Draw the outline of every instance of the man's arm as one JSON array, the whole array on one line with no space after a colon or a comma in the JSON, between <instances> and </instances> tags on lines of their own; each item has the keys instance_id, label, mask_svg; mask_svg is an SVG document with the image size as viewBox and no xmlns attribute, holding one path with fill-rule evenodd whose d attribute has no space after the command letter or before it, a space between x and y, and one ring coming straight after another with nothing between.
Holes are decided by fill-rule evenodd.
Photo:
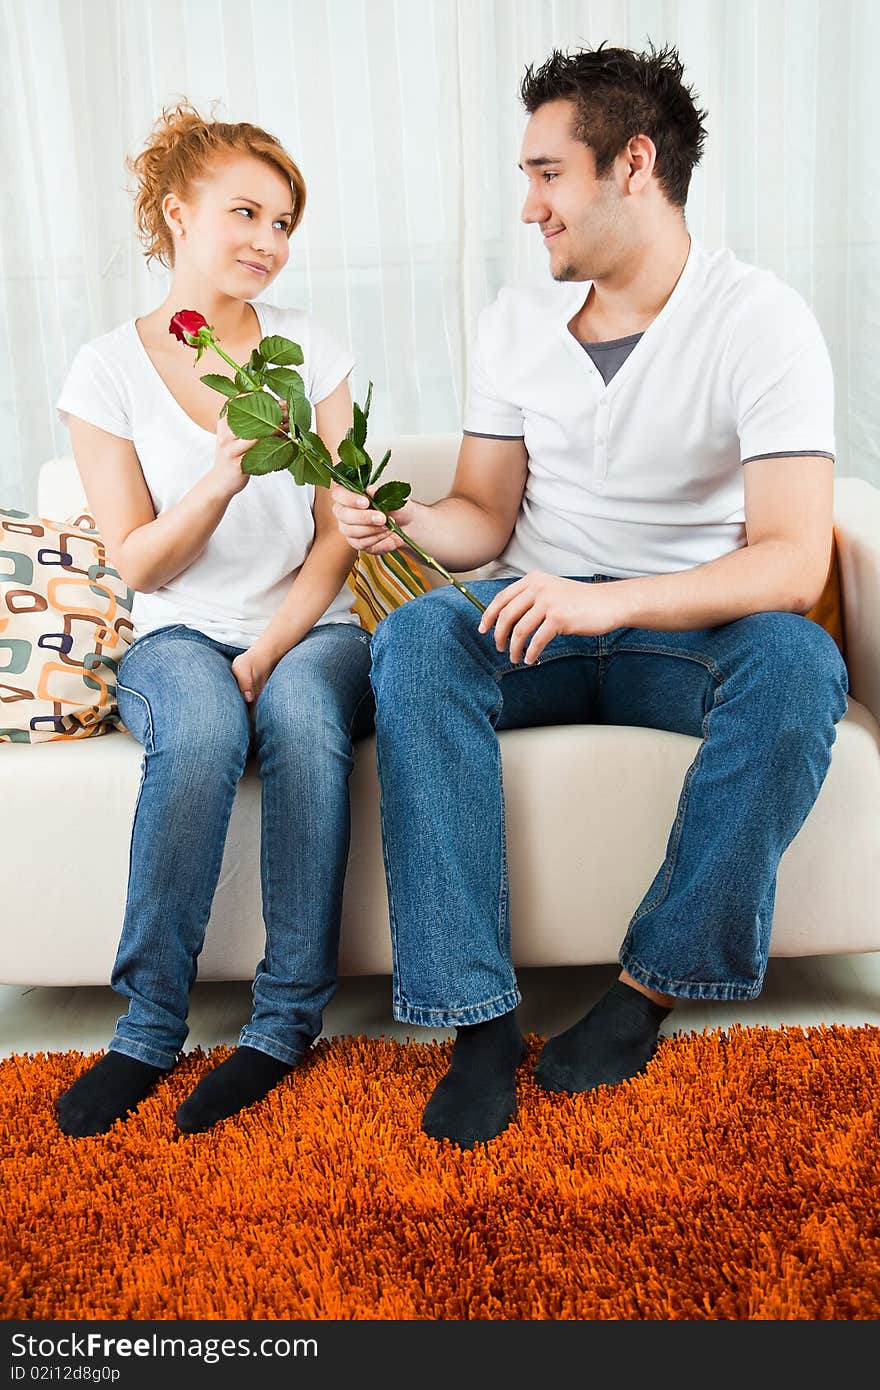
<instances>
[{"instance_id":1,"label":"man's arm","mask_svg":"<svg viewBox=\"0 0 880 1390\"><path fill-rule=\"evenodd\" d=\"M550 640L559 633L601 634L623 626L665 631L684 631L716 626L762 611L788 611L805 615L817 602L827 576L833 533L833 461L821 455L753 459L744 464L747 546L689 570L590 586L535 571L507 587L489 604L479 623L483 632L495 624L495 641L499 651L510 645L510 661L533 663Z\"/></svg>"},{"instance_id":2,"label":"man's arm","mask_svg":"<svg viewBox=\"0 0 880 1390\"><path fill-rule=\"evenodd\" d=\"M690 630L719 625L759 611L788 611L805 614L816 604L827 577L833 533L833 461L823 456L754 458L744 464L746 547L687 571L622 581L614 585L616 599L624 616L618 625L663 630Z\"/></svg>"},{"instance_id":3,"label":"man's arm","mask_svg":"<svg viewBox=\"0 0 880 1390\"><path fill-rule=\"evenodd\" d=\"M449 496L429 505L410 499L392 517L416 544L454 573L476 569L501 555L513 531L524 493L529 459L522 438L496 439L465 435L462 440L456 471ZM353 548L376 555L406 546L385 526L383 513L369 510L366 500L335 483L329 489L339 529Z\"/></svg>"}]
</instances>

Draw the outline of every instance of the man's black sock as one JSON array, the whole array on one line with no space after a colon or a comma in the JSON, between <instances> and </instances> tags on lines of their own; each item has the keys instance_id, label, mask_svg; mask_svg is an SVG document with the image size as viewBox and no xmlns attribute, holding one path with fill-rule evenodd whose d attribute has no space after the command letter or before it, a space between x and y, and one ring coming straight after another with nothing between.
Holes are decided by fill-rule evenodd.
<instances>
[{"instance_id":1,"label":"man's black sock","mask_svg":"<svg viewBox=\"0 0 880 1390\"><path fill-rule=\"evenodd\" d=\"M425 1133L437 1140L446 1138L463 1149L491 1140L505 1129L516 1113L516 1072L526 1050L514 1011L486 1022L458 1028L450 1068L435 1088L423 1114L422 1127Z\"/></svg>"},{"instance_id":2,"label":"man's black sock","mask_svg":"<svg viewBox=\"0 0 880 1390\"><path fill-rule=\"evenodd\" d=\"M179 1107L175 1116L176 1125L184 1133L201 1132L262 1099L295 1066L256 1049L241 1044L227 1059L204 1076L187 1099Z\"/></svg>"},{"instance_id":3,"label":"man's black sock","mask_svg":"<svg viewBox=\"0 0 880 1390\"><path fill-rule=\"evenodd\" d=\"M73 1137L93 1136L107 1132L116 1120L129 1114L171 1068L163 1069L130 1057L118 1051L110 1050L76 1080L70 1088L56 1100L55 1109L59 1126L64 1133Z\"/></svg>"},{"instance_id":4,"label":"man's black sock","mask_svg":"<svg viewBox=\"0 0 880 1390\"><path fill-rule=\"evenodd\" d=\"M547 1091L574 1093L586 1092L600 1085L614 1085L643 1071L656 1050L659 1026L672 1009L659 1005L626 983L616 980L608 991L583 1018L565 1032L548 1040L541 1053L534 1074L536 1082Z\"/></svg>"}]
</instances>

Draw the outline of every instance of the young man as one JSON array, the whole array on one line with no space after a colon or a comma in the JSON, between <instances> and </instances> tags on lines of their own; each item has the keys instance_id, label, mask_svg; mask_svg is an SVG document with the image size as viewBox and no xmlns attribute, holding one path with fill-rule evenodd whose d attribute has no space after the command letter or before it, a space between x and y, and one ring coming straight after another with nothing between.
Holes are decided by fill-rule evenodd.
<instances>
[{"instance_id":1,"label":"young man","mask_svg":"<svg viewBox=\"0 0 880 1390\"><path fill-rule=\"evenodd\" d=\"M411 500L394 516L411 537L455 572L496 561L492 578L469 585L487 607L483 617L450 585L392 612L375 631L372 660L385 853L395 960L394 1017L418 1025L457 1027L451 1065L425 1108L424 1129L466 1148L500 1134L515 1113L515 1075L524 1047L514 1011L520 999L511 962L499 729L576 721L663 728L703 738L685 779L665 858L623 937L619 979L574 1028L546 1042L535 1075L545 1089L572 1093L622 1081L645 1069L675 998L753 999L762 989L780 857L808 815L827 772L836 724L846 711L847 672L831 636L805 616L824 588L832 542L833 382L822 334L801 297L770 274L693 243L683 217L688 185L706 134L674 49L643 54L601 48L551 58L521 84L528 119L519 163L529 183L521 217L541 230L556 287L503 290L481 316L470 364L470 397L451 495L430 506ZM354 547L379 554L398 545L380 516L336 486L332 497L339 526Z\"/></svg>"}]
</instances>

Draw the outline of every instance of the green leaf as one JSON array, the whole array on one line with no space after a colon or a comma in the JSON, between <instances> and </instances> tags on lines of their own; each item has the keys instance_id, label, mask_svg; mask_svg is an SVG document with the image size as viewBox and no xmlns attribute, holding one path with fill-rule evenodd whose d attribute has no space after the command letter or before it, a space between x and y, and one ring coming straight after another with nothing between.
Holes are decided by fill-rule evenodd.
<instances>
[{"instance_id":1,"label":"green leaf","mask_svg":"<svg viewBox=\"0 0 880 1390\"><path fill-rule=\"evenodd\" d=\"M252 350L248 365L248 370L252 372L256 375L259 375L265 363L258 347Z\"/></svg>"},{"instance_id":2,"label":"green leaf","mask_svg":"<svg viewBox=\"0 0 880 1390\"><path fill-rule=\"evenodd\" d=\"M370 485L374 484L382 474L391 456L391 451L389 448L378 467L369 481Z\"/></svg>"},{"instance_id":3,"label":"green leaf","mask_svg":"<svg viewBox=\"0 0 880 1390\"><path fill-rule=\"evenodd\" d=\"M227 376L220 374L206 374L199 379L212 389L221 393L228 397L235 397L240 393L237 385Z\"/></svg>"},{"instance_id":4,"label":"green leaf","mask_svg":"<svg viewBox=\"0 0 880 1390\"><path fill-rule=\"evenodd\" d=\"M305 466L304 473L306 482L316 486L329 487L333 479L328 469L316 459L310 457L305 459Z\"/></svg>"},{"instance_id":5,"label":"green leaf","mask_svg":"<svg viewBox=\"0 0 880 1390\"><path fill-rule=\"evenodd\" d=\"M349 481L358 485L356 491L361 491L360 474L358 468L350 466L341 459L336 465L336 471Z\"/></svg>"},{"instance_id":6,"label":"green leaf","mask_svg":"<svg viewBox=\"0 0 880 1390\"><path fill-rule=\"evenodd\" d=\"M300 346L291 340L279 335L273 335L262 339L259 345L259 351L266 366L292 366L301 365L304 360L303 352Z\"/></svg>"},{"instance_id":7,"label":"green leaf","mask_svg":"<svg viewBox=\"0 0 880 1390\"><path fill-rule=\"evenodd\" d=\"M300 431L306 434L309 430L312 422L312 406L305 396L291 394L288 398L288 407L290 416Z\"/></svg>"},{"instance_id":8,"label":"green leaf","mask_svg":"<svg viewBox=\"0 0 880 1390\"><path fill-rule=\"evenodd\" d=\"M297 485L302 486L305 484L305 462L302 453L298 451L294 459L290 465L290 470Z\"/></svg>"},{"instance_id":9,"label":"green leaf","mask_svg":"<svg viewBox=\"0 0 880 1390\"><path fill-rule=\"evenodd\" d=\"M354 442L357 446L362 448L366 441L367 429L367 421L366 416L357 403L353 404L353 438Z\"/></svg>"},{"instance_id":10,"label":"green leaf","mask_svg":"<svg viewBox=\"0 0 880 1390\"><path fill-rule=\"evenodd\" d=\"M302 376L292 369L281 367L272 367L265 370L263 374L265 383L277 394L285 397L293 394L305 396L305 386Z\"/></svg>"},{"instance_id":11,"label":"green leaf","mask_svg":"<svg viewBox=\"0 0 880 1390\"><path fill-rule=\"evenodd\" d=\"M286 468L290 465L294 455L294 447L289 440L280 439L274 436L270 438L262 438L242 456L242 471L251 475L263 475Z\"/></svg>"},{"instance_id":12,"label":"green leaf","mask_svg":"<svg viewBox=\"0 0 880 1390\"><path fill-rule=\"evenodd\" d=\"M317 455L321 462L329 466L332 465L332 459L330 454L319 435L303 429L302 433L304 441L310 446L312 452Z\"/></svg>"},{"instance_id":13,"label":"green leaf","mask_svg":"<svg viewBox=\"0 0 880 1390\"><path fill-rule=\"evenodd\" d=\"M409 496L411 491L411 484L397 481L389 481L382 485L373 496L373 501L378 508L386 513L395 511L402 507Z\"/></svg>"},{"instance_id":14,"label":"green leaf","mask_svg":"<svg viewBox=\"0 0 880 1390\"><path fill-rule=\"evenodd\" d=\"M281 411L278 402L265 391L257 391L230 400L227 411L227 420L230 428L237 437L261 439L272 435L281 425Z\"/></svg>"},{"instance_id":15,"label":"green leaf","mask_svg":"<svg viewBox=\"0 0 880 1390\"><path fill-rule=\"evenodd\" d=\"M361 485L365 486L369 478L371 462L364 452L348 435L341 442L338 450L340 459L346 466L348 471L346 476L355 476Z\"/></svg>"},{"instance_id":16,"label":"green leaf","mask_svg":"<svg viewBox=\"0 0 880 1390\"><path fill-rule=\"evenodd\" d=\"M257 385L251 377L244 370L236 371L234 379L239 391L244 392L249 392L255 390Z\"/></svg>"},{"instance_id":17,"label":"green leaf","mask_svg":"<svg viewBox=\"0 0 880 1390\"><path fill-rule=\"evenodd\" d=\"M366 400L363 409L363 413L366 420L368 418L371 406L372 393L373 383L370 381L368 385L368 391Z\"/></svg>"}]
</instances>

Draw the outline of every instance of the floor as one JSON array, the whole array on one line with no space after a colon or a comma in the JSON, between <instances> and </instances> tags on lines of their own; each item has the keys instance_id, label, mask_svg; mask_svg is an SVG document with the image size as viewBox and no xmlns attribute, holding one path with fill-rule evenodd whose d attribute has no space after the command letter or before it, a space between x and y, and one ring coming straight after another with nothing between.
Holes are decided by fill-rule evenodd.
<instances>
[{"instance_id":1,"label":"floor","mask_svg":"<svg viewBox=\"0 0 880 1390\"><path fill-rule=\"evenodd\" d=\"M867 954L770 960L761 998L749 1003L713 1003L681 1001L666 1019L661 1032L726 1028L732 1025L813 1026L821 1024L880 1025L880 952ZM70 1049L87 1053L105 1049L124 1002L108 987L33 987L0 984L0 1056ZM563 1030L587 1009L617 976L617 966L527 969L518 974L523 1001L518 1013L523 1031L549 1035ZM326 1011L324 1036L347 1034L423 1041L452 1037L450 1030L433 1031L392 1022L390 980L386 977L351 977L341 980L336 995ZM197 983L191 995L190 1032L184 1049L236 1044L240 1029L250 1016L250 983Z\"/></svg>"}]
</instances>

